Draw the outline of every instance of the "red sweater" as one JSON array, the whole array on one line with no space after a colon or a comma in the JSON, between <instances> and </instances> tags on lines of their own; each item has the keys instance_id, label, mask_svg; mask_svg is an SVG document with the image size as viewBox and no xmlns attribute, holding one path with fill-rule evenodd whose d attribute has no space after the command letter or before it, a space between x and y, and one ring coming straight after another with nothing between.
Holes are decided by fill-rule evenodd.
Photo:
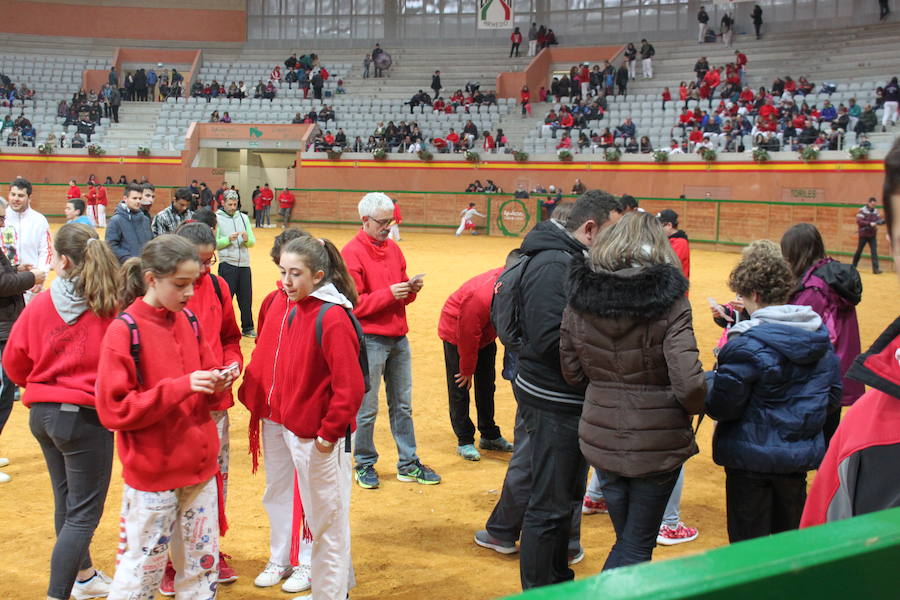
<instances>
[{"instance_id":1,"label":"red sweater","mask_svg":"<svg viewBox=\"0 0 900 600\"><path fill-rule=\"evenodd\" d=\"M152 307L139 298L125 310L136 320L141 340L141 372L143 383L138 385L135 364L130 352L130 333L126 323L113 319L102 342L99 370L105 375L97 380L97 411L103 425L117 432L117 446L125 481L129 486L142 491L164 491L201 483L211 479L218 470L217 457L219 445L216 427L210 415L210 408L216 404L216 397L191 391L190 373L219 366L211 349L204 339L199 343L186 315Z\"/></svg>"},{"instance_id":2,"label":"red sweater","mask_svg":"<svg viewBox=\"0 0 900 600\"><path fill-rule=\"evenodd\" d=\"M502 267L478 275L467 281L448 298L442 309L438 326L438 334L441 339L457 346L460 359L459 363L460 373L465 376L474 375L478 351L496 339L496 333L490 321L490 309L496 281L503 269Z\"/></svg>"},{"instance_id":3,"label":"red sweater","mask_svg":"<svg viewBox=\"0 0 900 600\"><path fill-rule=\"evenodd\" d=\"M69 200L77 198L81 198L81 192L80 188L76 185L71 185L73 186L69 186L66 197L68 201Z\"/></svg>"},{"instance_id":4,"label":"red sweater","mask_svg":"<svg viewBox=\"0 0 900 600\"><path fill-rule=\"evenodd\" d=\"M21 400L26 407L41 402L67 403L93 407L95 403L95 386L100 355L100 344L112 318L101 318L89 310L81 315L73 325L66 325L55 308L49 290L39 294L26 307L13 326L6 346L2 354L3 368L13 382L27 388Z\"/></svg>"},{"instance_id":5,"label":"red sweater","mask_svg":"<svg viewBox=\"0 0 900 600\"><path fill-rule=\"evenodd\" d=\"M281 358L278 351L280 340L290 307L292 306L279 280L278 288L267 295L262 302L257 321L257 333L256 344L244 374L243 381L238 391L238 398L249 410L253 419L272 418L271 404L273 403L275 391L273 387L276 364Z\"/></svg>"},{"instance_id":6,"label":"red sweater","mask_svg":"<svg viewBox=\"0 0 900 600\"><path fill-rule=\"evenodd\" d=\"M258 199L262 206L270 206L274 198L274 192L269 188L262 188L258 197Z\"/></svg>"},{"instance_id":7,"label":"red sweater","mask_svg":"<svg viewBox=\"0 0 900 600\"><path fill-rule=\"evenodd\" d=\"M280 208L288 208L294 205L296 200L294 195L289 191L283 191L278 195L278 200Z\"/></svg>"},{"instance_id":8,"label":"red sweater","mask_svg":"<svg viewBox=\"0 0 900 600\"><path fill-rule=\"evenodd\" d=\"M389 336L404 336L408 331L405 306L416 299L416 294L411 292L405 299L396 300L388 287L394 284L408 281L404 256L396 243L389 239L379 245L362 228L357 235L346 244L341 253L349 271L355 282L359 296L354 312L366 334Z\"/></svg>"},{"instance_id":9,"label":"red sweater","mask_svg":"<svg viewBox=\"0 0 900 600\"><path fill-rule=\"evenodd\" d=\"M316 338L315 324L322 301L310 296L292 305L278 352L280 358L275 365L275 381L285 383L279 393L279 401L272 406L274 419L300 438L314 438L318 436L333 443L346 434L349 426L351 431L356 430L356 416L365 393L365 384L357 357L359 352L359 341L352 323L342 308L333 307L326 312L322 324L322 342L320 346Z\"/></svg>"},{"instance_id":10,"label":"red sweater","mask_svg":"<svg viewBox=\"0 0 900 600\"><path fill-rule=\"evenodd\" d=\"M194 284L194 294L186 306L196 315L202 331L209 333L206 339L219 368L237 362L239 368L243 368L243 356L240 345L242 335L236 321L229 287L224 279L212 273L198 277ZM226 410L234 405L232 392L230 388L216 395L218 402L210 406L210 410ZM222 300L217 296L210 275L216 278L219 282Z\"/></svg>"}]
</instances>

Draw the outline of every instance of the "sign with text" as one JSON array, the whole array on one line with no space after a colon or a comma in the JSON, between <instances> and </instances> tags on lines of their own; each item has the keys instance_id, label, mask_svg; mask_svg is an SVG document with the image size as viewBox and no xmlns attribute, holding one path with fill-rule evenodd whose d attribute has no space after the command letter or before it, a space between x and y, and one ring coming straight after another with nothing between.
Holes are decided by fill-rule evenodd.
<instances>
[{"instance_id":1,"label":"sign with text","mask_svg":"<svg viewBox=\"0 0 900 600\"><path fill-rule=\"evenodd\" d=\"M821 203L827 201L826 194L826 190L822 188L782 188L782 201L789 202L802 202Z\"/></svg>"},{"instance_id":2,"label":"sign with text","mask_svg":"<svg viewBox=\"0 0 900 600\"><path fill-rule=\"evenodd\" d=\"M479 4L477 25L478 29L496 30L501 29L513 29L514 12L512 5L512 0L479 0Z\"/></svg>"},{"instance_id":3,"label":"sign with text","mask_svg":"<svg viewBox=\"0 0 900 600\"><path fill-rule=\"evenodd\" d=\"M500 204L497 216L496 224L499 230L506 236L519 236L527 230L531 222L531 215L526 205L521 199L513 198L506 201Z\"/></svg>"}]
</instances>

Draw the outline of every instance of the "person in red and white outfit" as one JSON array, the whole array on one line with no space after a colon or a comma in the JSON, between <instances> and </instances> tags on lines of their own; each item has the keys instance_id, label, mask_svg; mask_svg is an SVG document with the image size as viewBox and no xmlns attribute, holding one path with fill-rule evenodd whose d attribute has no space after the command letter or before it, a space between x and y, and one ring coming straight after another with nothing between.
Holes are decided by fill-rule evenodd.
<instances>
[{"instance_id":1,"label":"person in red and white outfit","mask_svg":"<svg viewBox=\"0 0 900 600\"><path fill-rule=\"evenodd\" d=\"M97 228L106 228L106 209L108 202L107 192L105 187L99 183L89 182L89 189L87 195L87 199L88 215L92 220Z\"/></svg>"}]
</instances>

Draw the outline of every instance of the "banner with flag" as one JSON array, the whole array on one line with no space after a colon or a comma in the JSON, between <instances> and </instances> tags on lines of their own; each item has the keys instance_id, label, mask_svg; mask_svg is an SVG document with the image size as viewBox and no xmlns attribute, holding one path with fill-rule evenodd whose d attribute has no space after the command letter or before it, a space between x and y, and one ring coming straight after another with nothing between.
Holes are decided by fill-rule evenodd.
<instances>
[{"instance_id":1,"label":"banner with flag","mask_svg":"<svg viewBox=\"0 0 900 600\"><path fill-rule=\"evenodd\" d=\"M496 30L499 29L513 29L514 13L512 5L512 0L479 0L478 5L479 6L477 24L478 29Z\"/></svg>"}]
</instances>

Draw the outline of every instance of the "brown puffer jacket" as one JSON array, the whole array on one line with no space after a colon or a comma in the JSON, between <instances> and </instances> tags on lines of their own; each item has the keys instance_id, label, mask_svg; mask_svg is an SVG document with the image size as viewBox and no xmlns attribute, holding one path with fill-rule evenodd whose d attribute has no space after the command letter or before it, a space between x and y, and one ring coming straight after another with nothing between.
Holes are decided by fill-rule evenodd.
<instances>
[{"instance_id":1,"label":"brown puffer jacket","mask_svg":"<svg viewBox=\"0 0 900 600\"><path fill-rule=\"evenodd\" d=\"M561 363L563 375L571 385L589 382L578 432L581 449L588 462L599 469L628 477L639 477L675 470L698 451L691 426L691 415L699 413L704 405L706 386L693 329L690 305L685 295L689 284L677 267L669 265L595 272L584 259L574 259L569 278L569 304L565 311L561 328Z\"/></svg>"}]
</instances>

